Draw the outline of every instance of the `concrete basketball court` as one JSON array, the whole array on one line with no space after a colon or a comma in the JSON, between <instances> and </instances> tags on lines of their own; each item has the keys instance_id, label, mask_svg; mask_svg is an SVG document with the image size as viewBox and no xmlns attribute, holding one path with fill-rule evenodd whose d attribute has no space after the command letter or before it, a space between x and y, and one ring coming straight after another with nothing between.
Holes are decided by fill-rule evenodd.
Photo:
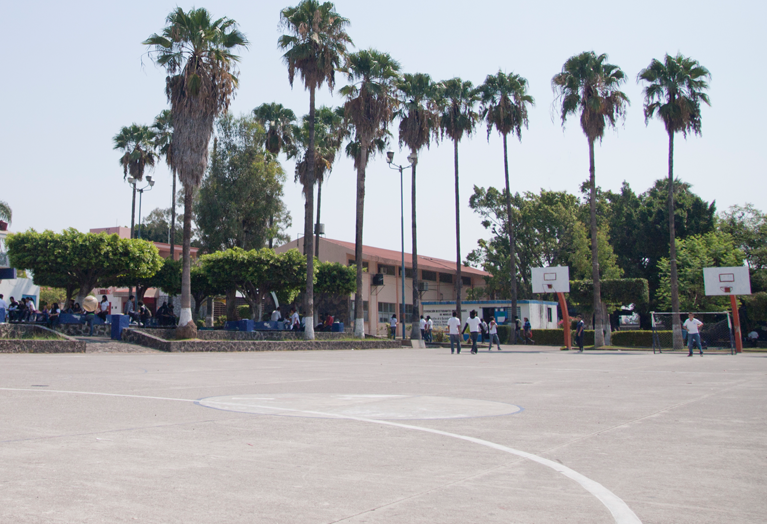
<instances>
[{"instance_id":1,"label":"concrete basketball court","mask_svg":"<svg viewBox=\"0 0 767 524\"><path fill-rule=\"evenodd\" d=\"M762 523L767 521L767 407L767 354L688 356L642 352L561 352L554 348L515 347L489 353L450 355L449 350L421 349L263 353L90 353L82 355L3 354L0 359L0 519L2 523L522 523Z\"/></svg>"}]
</instances>

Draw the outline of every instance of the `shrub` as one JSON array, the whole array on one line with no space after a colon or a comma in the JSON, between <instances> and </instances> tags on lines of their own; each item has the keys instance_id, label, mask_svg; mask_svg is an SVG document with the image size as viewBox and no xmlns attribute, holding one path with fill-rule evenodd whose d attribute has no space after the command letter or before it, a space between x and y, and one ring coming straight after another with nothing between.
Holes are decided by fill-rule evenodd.
<instances>
[{"instance_id":1,"label":"shrub","mask_svg":"<svg viewBox=\"0 0 767 524\"><path fill-rule=\"evenodd\" d=\"M498 325L497 328L498 336L501 344L508 344L510 339L510 335L512 327L511 325Z\"/></svg>"},{"instance_id":2,"label":"shrub","mask_svg":"<svg viewBox=\"0 0 767 524\"><path fill-rule=\"evenodd\" d=\"M611 341L613 346L633 347L652 347L652 331L648 330L627 330L623 331L613 332L611 336ZM671 340L672 331L658 331L658 336L666 337L665 340Z\"/></svg>"},{"instance_id":3,"label":"shrub","mask_svg":"<svg viewBox=\"0 0 767 524\"><path fill-rule=\"evenodd\" d=\"M532 337L536 345L543 345L564 347L564 329L532 329ZM594 345L594 330L584 330L584 346ZM573 346L576 346L575 335L575 331L574 328L571 332L571 341Z\"/></svg>"},{"instance_id":4,"label":"shrub","mask_svg":"<svg viewBox=\"0 0 767 524\"><path fill-rule=\"evenodd\" d=\"M246 305L241 306L237 307L237 314L240 319L251 319L252 315L250 306Z\"/></svg>"}]
</instances>

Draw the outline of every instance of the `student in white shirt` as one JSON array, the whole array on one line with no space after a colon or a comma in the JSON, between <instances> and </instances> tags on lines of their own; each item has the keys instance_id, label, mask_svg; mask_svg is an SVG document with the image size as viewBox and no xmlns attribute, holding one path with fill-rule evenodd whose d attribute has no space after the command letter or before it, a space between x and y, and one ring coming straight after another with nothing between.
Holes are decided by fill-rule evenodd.
<instances>
[{"instance_id":1,"label":"student in white shirt","mask_svg":"<svg viewBox=\"0 0 767 524\"><path fill-rule=\"evenodd\" d=\"M481 321L476 315L476 311L471 309L470 317L467 321L462 332L466 332L467 327L469 329L472 346L471 353L475 355L478 351L477 346L477 341L480 329Z\"/></svg>"},{"instance_id":2,"label":"student in white shirt","mask_svg":"<svg viewBox=\"0 0 767 524\"><path fill-rule=\"evenodd\" d=\"M488 327L489 333L490 342L488 350L491 351L493 343L495 342L497 346L497 350L501 350L499 339L497 332L497 324L494 317L491 319Z\"/></svg>"},{"instance_id":3,"label":"student in white shirt","mask_svg":"<svg viewBox=\"0 0 767 524\"><path fill-rule=\"evenodd\" d=\"M426 339L426 321L423 316L422 314L420 317L419 325L421 333L421 337L423 341Z\"/></svg>"},{"instance_id":4,"label":"student in white shirt","mask_svg":"<svg viewBox=\"0 0 767 524\"><path fill-rule=\"evenodd\" d=\"M427 340L428 342L432 342L433 338L433 321L430 316L427 315L426 322L426 326Z\"/></svg>"},{"instance_id":5,"label":"student in white shirt","mask_svg":"<svg viewBox=\"0 0 767 524\"><path fill-rule=\"evenodd\" d=\"M394 313L390 319L391 335L391 339L396 339L397 321L396 313L395 315Z\"/></svg>"},{"instance_id":6,"label":"student in white shirt","mask_svg":"<svg viewBox=\"0 0 767 524\"><path fill-rule=\"evenodd\" d=\"M700 334L699 329L703 324L701 321L695 318L693 313L689 313L689 318L684 322L683 327L688 331L688 346L689 352L688 357L692 357L695 344L697 344L701 356L703 356Z\"/></svg>"},{"instance_id":7,"label":"student in white shirt","mask_svg":"<svg viewBox=\"0 0 767 524\"><path fill-rule=\"evenodd\" d=\"M450 341L451 347L451 354L455 353L454 352L455 346L457 343L457 354L460 354L461 350L460 333L460 320L457 316L456 312L452 311L452 317L447 321L448 329L448 333Z\"/></svg>"}]
</instances>

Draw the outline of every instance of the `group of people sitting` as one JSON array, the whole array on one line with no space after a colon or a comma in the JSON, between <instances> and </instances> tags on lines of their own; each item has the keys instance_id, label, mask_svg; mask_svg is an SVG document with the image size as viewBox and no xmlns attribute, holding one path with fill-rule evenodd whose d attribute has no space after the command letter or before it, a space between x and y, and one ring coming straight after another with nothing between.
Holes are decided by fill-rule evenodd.
<instances>
[{"instance_id":1,"label":"group of people sitting","mask_svg":"<svg viewBox=\"0 0 767 524\"><path fill-rule=\"evenodd\" d=\"M0 294L0 308L6 312L7 320L10 322L38 322L38 314L43 313L36 309L34 299L25 297L18 301L16 301L14 297L10 297L10 303L6 303L2 294Z\"/></svg>"}]
</instances>

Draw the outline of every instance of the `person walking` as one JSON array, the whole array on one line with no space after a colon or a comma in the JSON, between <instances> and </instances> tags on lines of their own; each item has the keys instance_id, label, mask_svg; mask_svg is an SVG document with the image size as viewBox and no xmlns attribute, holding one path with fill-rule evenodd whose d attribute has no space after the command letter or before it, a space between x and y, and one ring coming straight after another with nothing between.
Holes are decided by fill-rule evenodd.
<instances>
[{"instance_id":1,"label":"person walking","mask_svg":"<svg viewBox=\"0 0 767 524\"><path fill-rule=\"evenodd\" d=\"M391 337L392 339L396 339L397 321L397 319L396 314L393 314L390 319Z\"/></svg>"},{"instance_id":2,"label":"person walking","mask_svg":"<svg viewBox=\"0 0 767 524\"><path fill-rule=\"evenodd\" d=\"M451 349L451 354L453 354L455 349L455 345L457 344L457 354L460 354L461 350L460 333L460 318L457 317L456 311L452 311L452 317L447 321L448 329L448 333L450 341Z\"/></svg>"},{"instance_id":3,"label":"person walking","mask_svg":"<svg viewBox=\"0 0 767 524\"><path fill-rule=\"evenodd\" d=\"M693 313L691 311L688 315L688 319L684 321L683 327L688 331L688 346L689 352L688 357L693 357L694 346L697 344L700 354L700 356L703 356L700 334L700 328L704 325L701 321L695 318Z\"/></svg>"},{"instance_id":4,"label":"person walking","mask_svg":"<svg viewBox=\"0 0 767 524\"><path fill-rule=\"evenodd\" d=\"M423 316L421 314L419 322L419 326L421 333L422 340L424 340L425 342L426 336L426 321Z\"/></svg>"},{"instance_id":5,"label":"person walking","mask_svg":"<svg viewBox=\"0 0 767 524\"><path fill-rule=\"evenodd\" d=\"M575 317L576 323L577 321L575 333L576 343L579 348L579 352L583 353L584 342L583 337L585 324L580 315L579 315Z\"/></svg>"},{"instance_id":6,"label":"person walking","mask_svg":"<svg viewBox=\"0 0 767 524\"><path fill-rule=\"evenodd\" d=\"M471 309L470 313L470 317L467 321L462 332L465 333L467 329L469 329L472 346L471 353L475 355L478 351L477 345L477 341L480 331L481 321L476 315L476 311Z\"/></svg>"},{"instance_id":7,"label":"person walking","mask_svg":"<svg viewBox=\"0 0 767 524\"><path fill-rule=\"evenodd\" d=\"M490 340L488 350L491 351L493 343L496 343L497 347L497 350L501 350L497 329L497 324L495 318L492 316L489 325L488 324L489 340Z\"/></svg>"},{"instance_id":8,"label":"person walking","mask_svg":"<svg viewBox=\"0 0 767 524\"><path fill-rule=\"evenodd\" d=\"M429 343L433 342L433 321L430 316L427 315L426 320L426 324L427 340Z\"/></svg>"}]
</instances>

